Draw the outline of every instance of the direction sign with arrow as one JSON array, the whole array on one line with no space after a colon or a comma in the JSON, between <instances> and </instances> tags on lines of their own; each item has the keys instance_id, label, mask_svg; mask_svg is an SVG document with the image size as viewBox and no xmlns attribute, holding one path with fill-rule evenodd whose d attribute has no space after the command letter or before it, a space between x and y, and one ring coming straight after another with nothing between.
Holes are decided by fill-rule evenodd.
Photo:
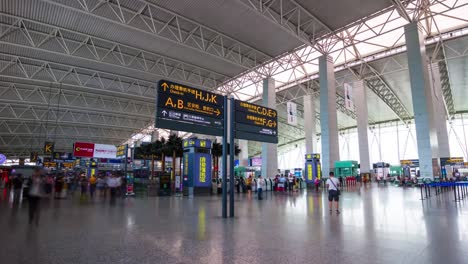
<instances>
[{"instance_id":1,"label":"direction sign with arrow","mask_svg":"<svg viewBox=\"0 0 468 264\"><path fill-rule=\"evenodd\" d=\"M239 139L244 139L263 142L274 143L278 143L277 118L277 114L276 110L262 106L241 101L235 100L234 104L235 118L235 137Z\"/></svg>"},{"instance_id":2,"label":"direction sign with arrow","mask_svg":"<svg viewBox=\"0 0 468 264\"><path fill-rule=\"evenodd\" d=\"M221 95L176 83L164 80L161 80L158 84L156 105L157 107L155 127L181 131L191 132L221 136L223 131L224 109L224 97Z\"/></svg>"},{"instance_id":3,"label":"direction sign with arrow","mask_svg":"<svg viewBox=\"0 0 468 264\"><path fill-rule=\"evenodd\" d=\"M157 97L157 104L159 108L163 107L164 108L196 113L212 117L219 117L223 112L223 108L221 108L216 105L197 100L193 100L193 98L173 94L163 93L158 93Z\"/></svg>"}]
</instances>

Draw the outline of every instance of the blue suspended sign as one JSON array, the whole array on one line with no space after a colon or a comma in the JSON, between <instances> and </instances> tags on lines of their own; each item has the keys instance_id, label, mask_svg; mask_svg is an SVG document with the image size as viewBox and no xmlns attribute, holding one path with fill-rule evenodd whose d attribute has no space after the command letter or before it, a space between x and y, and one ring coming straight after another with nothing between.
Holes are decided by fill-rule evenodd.
<instances>
[{"instance_id":1,"label":"blue suspended sign","mask_svg":"<svg viewBox=\"0 0 468 264\"><path fill-rule=\"evenodd\" d=\"M1 164L5 163L7 159L5 155L4 154L0 154L0 164Z\"/></svg>"}]
</instances>

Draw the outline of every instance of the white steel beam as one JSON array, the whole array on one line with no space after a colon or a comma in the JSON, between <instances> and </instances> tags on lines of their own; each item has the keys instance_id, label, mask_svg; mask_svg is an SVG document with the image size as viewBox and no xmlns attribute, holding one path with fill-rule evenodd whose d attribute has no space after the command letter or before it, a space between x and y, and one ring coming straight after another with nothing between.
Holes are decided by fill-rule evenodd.
<instances>
[{"instance_id":1,"label":"white steel beam","mask_svg":"<svg viewBox=\"0 0 468 264\"><path fill-rule=\"evenodd\" d=\"M212 89L216 88L229 77L222 74L152 52L136 48L103 38L88 35L56 26L53 26L32 20L13 16L4 13L0 13L0 26L7 27L7 31L0 35L0 44L5 44L28 48L34 50L39 50L72 58L77 58L107 65L144 73L154 77L167 78L198 87L206 87Z\"/></svg>"},{"instance_id":2,"label":"white steel beam","mask_svg":"<svg viewBox=\"0 0 468 264\"><path fill-rule=\"evenodd\" d=\"M87 5L76 5L76 0L67 0L63 1L53 0L43 0L46 2L114 23L118 24L125 27L170 41L174 43L222 60L247 70L271 58L271 57L263 52L193 20L178 14L151 2L139 0L125 2L118 0L111 1L93 0L87 0Z\"/></svg>"}]
</instances>

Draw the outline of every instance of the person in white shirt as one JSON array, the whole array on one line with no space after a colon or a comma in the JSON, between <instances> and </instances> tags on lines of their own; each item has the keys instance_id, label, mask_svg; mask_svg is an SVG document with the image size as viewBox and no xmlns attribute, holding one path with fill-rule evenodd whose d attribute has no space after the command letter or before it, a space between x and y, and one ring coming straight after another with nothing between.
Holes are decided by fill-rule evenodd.
<instances>
[{"instance_id":1,"label":"person in white shirt","mask_svg":"<svg viewBox=\"0 0 468 264\"><path fill-rule=\"evenodd\" d=\"M263 199L262 196L263 189L265 184L264 180L261 175L260 175L257 180L257 187L258 199L261 200Z\"/></svg>"},{"instance_id":2,"label":"person in white shirt","mask_svg":"<svg viewBox=\"0 0 468 264\"><path fill-rule=\"evenodd\" d=\"M339 184L339 180L334 177L334 172L329 172L329 177L326 182L326 185L328 189L329 194L328 198L329 202L330 213L332 212L333 206L333 201L335 201L336 209L336 213L338 214L340 213L339 208L339 190L338 188Z\"/></svg>"},{"instance_id":3,"label":"person in white shirt","mask_svg":"<svg viewBox=\"0 0 468 264\"><path fill-rule=\"evenodd\" d=\"M108 178L107 182L108 188L109 186L110 192L111 202L115 200L117 188L119 186L119 182L117 178L112 174L110 178Z\"/></svg>"}]
</instances>

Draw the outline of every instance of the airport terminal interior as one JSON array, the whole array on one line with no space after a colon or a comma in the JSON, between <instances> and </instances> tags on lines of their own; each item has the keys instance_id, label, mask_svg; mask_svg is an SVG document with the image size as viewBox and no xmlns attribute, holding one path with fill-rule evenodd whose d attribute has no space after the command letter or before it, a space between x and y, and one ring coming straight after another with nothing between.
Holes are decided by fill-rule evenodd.
<instances>
[{"instance_id":1,"label":"airport terminal interior","mask_svg":"<svg viewBox=\"0 0 468 264\"><path fill-rule=\"evenodd\" d=\"M468 263L468 63L468 0L0 0L0 263L24 264L115 263L360 263Z\"/></svg>"}]
</instances>

